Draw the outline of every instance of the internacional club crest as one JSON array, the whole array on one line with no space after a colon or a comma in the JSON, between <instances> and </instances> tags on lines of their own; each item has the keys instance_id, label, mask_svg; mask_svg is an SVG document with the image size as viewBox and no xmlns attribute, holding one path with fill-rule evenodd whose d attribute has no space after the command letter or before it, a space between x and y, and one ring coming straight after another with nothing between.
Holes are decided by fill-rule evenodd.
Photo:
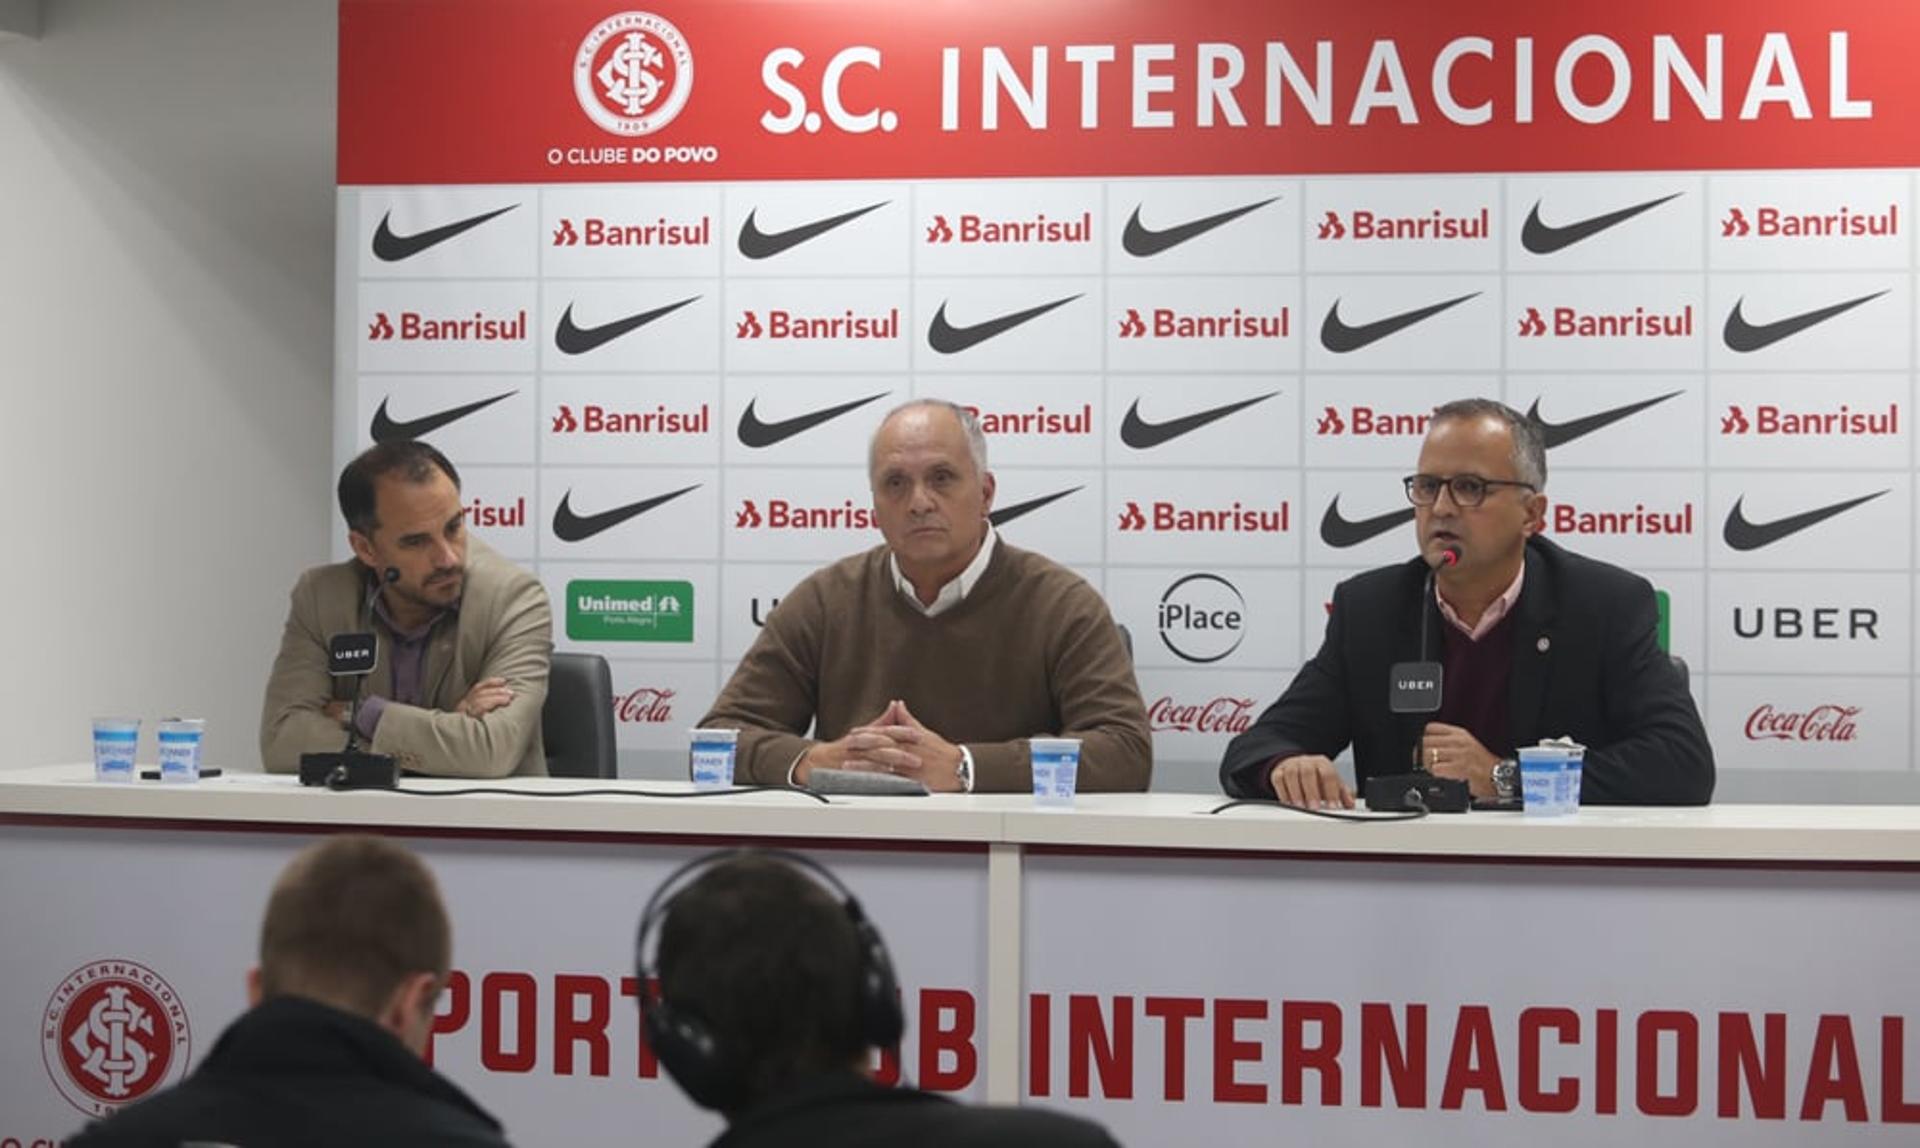
<instances>
[{"instance_id":1,"label":"internacional club crest","mask_svg":"<svg viewBox=\"0 0 1920 1148\"><path fill-rule=\"evenodd\" d=\"M594 122L612 134L630 137L648 135L668 125L684 107L693 85L693 60L689 45L673 23L651 12L631 11L611 16L594 27L581 42L573 63L574 90L581 107Z\"/></svg>"},{"instance_id":2,"label":"internacional club crest","mask_svg":"<svg viewBox=\"0 0 1920 1148\"><path fill-rule=\"evenodd\" d=\"M87 1116L102 1116L178 1081L187 1071L191 1049L190 1027L183 1003L175 989L151 969L130 960L102 960L85 965L69 974L52 994L42 1021L43 1058L53 1083L68 1101Z\"/></svg>"}]
</instances>

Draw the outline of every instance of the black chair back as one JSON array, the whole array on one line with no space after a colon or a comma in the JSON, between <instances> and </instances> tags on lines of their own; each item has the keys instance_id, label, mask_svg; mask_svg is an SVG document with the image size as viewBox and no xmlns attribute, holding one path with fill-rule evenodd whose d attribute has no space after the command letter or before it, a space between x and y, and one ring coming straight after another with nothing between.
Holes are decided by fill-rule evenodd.
<instances>
[{"instance_id":1,"label":"black chair back","mask_svg":"<svg viewBox=\"0 0 1920 1148\"><path fill-rule=\"evenodd\" d=\"M542 731L548 770L551 776L604 779L617 777L617 753L610 668L605 658L596 654L556 652L552 655L547 697L542 711Z\"/></svg>"}]
</instances>

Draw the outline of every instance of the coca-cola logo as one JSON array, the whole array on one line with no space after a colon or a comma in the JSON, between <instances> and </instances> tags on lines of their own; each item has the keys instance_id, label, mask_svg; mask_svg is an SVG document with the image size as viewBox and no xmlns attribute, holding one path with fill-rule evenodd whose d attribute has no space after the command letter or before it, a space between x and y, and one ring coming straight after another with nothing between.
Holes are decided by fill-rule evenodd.
<instances>
[{"instance_id":1,"label":"coca-cola logo","mask_svg":"<svg viewBox=\"0 0 1920 1148\"><path fill-rule=\"evenodd\" d=\"M672 702L676 695L676 690L648 687L640 687L623 696L617 696L613 703L616 722L634 724L662 724L672 720Z\"/></svg>"},{"instance_id":2,"label":"coca-cola logo","mask_svg":"<svg viewBox=\"0 0 1920 1148\"><path fill-rule=\"evenodd\" d=\"M1822 704L1803 712L1778 710L1770 704L1763 704L1750 713L1745 725L1745 734L1749 740L1775 740L1829 742L1852 742L1857 736L1857 719L1862 707L1831 704Z\"/></svg>"},{"instance_id":3,"label":"coca-cola logo","mask_svg":"<svg viewBox=\"0 0 1920 1148\"><path fill-rule=\"evenodd\" d=\"M1157 732L1210 733L1239 734L1250 727L1255 699L1222 696L1196 704L1182 704L1167 696L1162 696L1153 702L1148 710L1151 729Z\"/></svg>"}]
</instances>

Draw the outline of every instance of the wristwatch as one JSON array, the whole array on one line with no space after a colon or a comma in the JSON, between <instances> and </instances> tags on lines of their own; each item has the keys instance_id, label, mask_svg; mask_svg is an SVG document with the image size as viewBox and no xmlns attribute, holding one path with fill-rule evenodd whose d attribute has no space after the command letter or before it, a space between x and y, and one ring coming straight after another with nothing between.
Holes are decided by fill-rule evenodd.
<instances>
[{"instance_id":1,"label":"wristwatch","mask_svg":"<svg viewBox=\"0 0 1920 1148\"><path fill-rule=\"evenodd\" d=\"M1495 797L1502 801L1512 800L1517 794L1518 764L1516 760L1511 758L1504 758L1495 762L1492 768L1491 777Z\"/></svg>"},{"instance_id":2,"label":"wristwatch","mask_svg":"<svg viewBox=\"0 0 1920 1148\"><path fill-rule=\"evenodd\" d=\"M956 775L963 793L972 793L974 785L973 771L973 761L970 751L963 745L958 747L960 754L960 760L956 767Z\"/></svg>"}]
</instances>

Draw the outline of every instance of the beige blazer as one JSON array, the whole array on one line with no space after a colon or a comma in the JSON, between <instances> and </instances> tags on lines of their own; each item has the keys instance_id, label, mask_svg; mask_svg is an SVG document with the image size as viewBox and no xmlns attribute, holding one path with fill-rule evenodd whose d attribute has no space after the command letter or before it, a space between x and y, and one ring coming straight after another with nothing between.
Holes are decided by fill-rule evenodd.
<instances>
[{"instance_id":1,"label":"beige blazer","mask_svg":"<svg viewBox=\"0 0 1920 1148\"><path fill-rule=\"evenodd\" d=\"M465 584L457 617L435 629L425 656L425 706L387 705L370 749L394 756L402 769L431 775L478 778L547 774L539 719L546 695L552 645L551 609L544 587L532 576L470 536ZM268 772L295 773L303 752L341 750L347 737L343 726L323 712L328 702L353 696L353 679L333 679L326 671L328 638L337 633L372 630L378 636L378 664L365 683L365 696L391 697L391 635L365 608L369 574L360 561L352 560L307 570L294 587L280 646L265 692L260 736L262 759ZM513 701L477 719L451 712L475 682L488 677L503 677L514 690Z\"/></svg>"}]
</instances>

